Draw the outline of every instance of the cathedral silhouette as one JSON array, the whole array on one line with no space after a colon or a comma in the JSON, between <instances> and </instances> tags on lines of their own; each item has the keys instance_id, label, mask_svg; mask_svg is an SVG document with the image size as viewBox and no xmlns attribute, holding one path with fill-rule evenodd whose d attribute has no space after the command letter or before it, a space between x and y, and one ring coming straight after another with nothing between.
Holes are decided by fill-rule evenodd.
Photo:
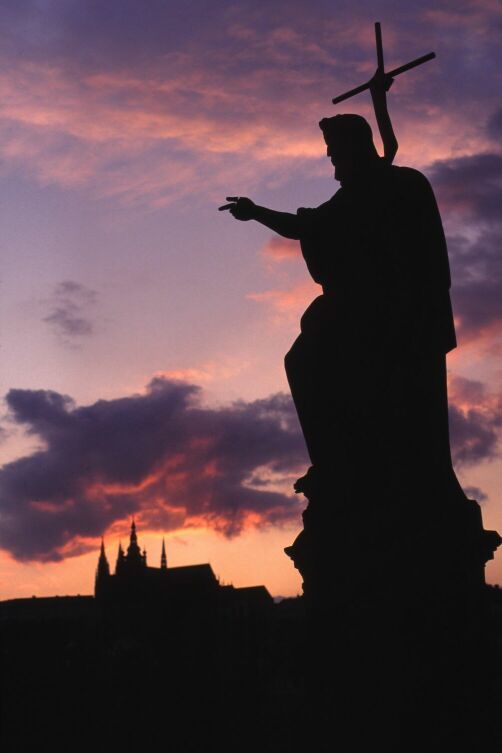
<instances>
[{"instance_id":1,"label":"cathedral silhouette","mask_svg":"<svg viewBox=\"0 0 502 753\"><path fill-rule=\"evenodd\" d=\"M124 605L136 603L159 607L168 606L172 609L182 610L187 608L200 610L223 609L243 613L271 606L274 602L267 589L263 585L237 588L232 585L221 585L209 563L172 567L168 567L165 544L163 540L159 567L153 567L147 564L147 551L139 547L136 526L134 518L131 524L129 544L125 553L121 543L119 544L114 575L110 571L110 567L106 554L104 540L102 540L95 580L95 599L102 604L111 604Z\"/></svg>"}]
</instances>

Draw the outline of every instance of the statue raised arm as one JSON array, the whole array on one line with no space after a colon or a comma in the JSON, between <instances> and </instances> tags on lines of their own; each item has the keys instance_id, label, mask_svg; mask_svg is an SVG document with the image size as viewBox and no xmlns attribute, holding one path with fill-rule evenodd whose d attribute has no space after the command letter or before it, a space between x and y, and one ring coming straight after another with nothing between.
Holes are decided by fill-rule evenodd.
<instances>
[{"instance_id":1,"label":"statue raised arm","mask_svg":"<svg viewBox=\"0 0 502 753\"><path fill-rule=\"evenodd\" d=\"M398 144L391 121L388 110L386 93L393 84L393 79L378 68L370 82L370 90L376 119L384 149L384 159L391 165L398 150Z\"/></svg>"}]
</instances>

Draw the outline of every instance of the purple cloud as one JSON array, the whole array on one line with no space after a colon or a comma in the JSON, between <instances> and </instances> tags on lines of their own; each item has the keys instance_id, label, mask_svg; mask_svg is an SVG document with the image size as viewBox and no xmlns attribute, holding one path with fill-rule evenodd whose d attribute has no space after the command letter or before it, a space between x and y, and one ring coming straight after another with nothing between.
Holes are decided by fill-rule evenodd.
<instances>
[{"instance_id":1,"label":"purple cloud","mask_svg":"<svg viewBox=\"0 0 502 753\"><path fill-rule=\"evenodd\" d=\"M448 238L448 242L452 274L452 296L455 314L459 324L459 341L476 338L497 327L502 320L502 215L500 211L502 204L502 156L495 153L485 153L435 162L427 172L432 182L448 226L453 228Z\"/></svg>"},{"instance_id":2,"label":"purple cloud","mask_svg":"<svg viewBox=\"0 0 502 753\"><path fill-rule=\"evenodd\" d=\"M434 186L441 204L449 210L477 223L493 223L500 224L502 220L500 209L502 198L502 155L493 152L478 154L439 161L433 164L428 170L428 174Z\"/></svg>"},{"instance_id":3,"label":"purple cloud","mask_svg":"<svg viewBox=\"0 0 502 753\"><path fill-rule=\"evenodd\" d=\"M495 140L499 140L502 135L502 107L493 112L490 116L487 123L487 132L489 136Z\"/></svg>"},{"instance_id":4,"label":"purple cloud","mask_svg":"<svg viewBox=\"0 0 502 753\"><path fill-rule=\"evenodd\" d=\"M5 399L16 421L41 438L47 448L8 464L0 471L2 524L0 544L20 559L59 559L72 551L72 541L97 536L115 521L139 511L146 526L168 530L196 521L231 536L240 533L250 519L262 526L296 519L299 504L284 493L284 486L290 491L295 474L305 469L306 455L290 398L279 394L249 403L239 402L219 410L199 407L199 388L185 383L156 379L149 385L147 393L76 408L69 398L50 391L11 390Z\"/></svg>"},{"instance_id":5,"label":"purple cloud","mask_svg":"<svg viewBox=\"0 0 502 753\"><path fill-rule=\"evenodd\" d=\"M59 282L54 288L51 296L46 303L49 311L43 320L50 325L55 333L63 342L74 344L83 337L90 336L94 330L94 324L92 318L93 310L97 300L97 293L86 286L71 280Z\"/></svg>"},{"instance_id":6,"label":"purple cloud","mask_svg":"<svg viewBox=\"0 0 502 753\"><path fill-rule=\"evenodd\" d=\"M452 439L452 456L455 467L459 468L474 465L482 461L493 459L499 454L499 432L502 425L502 401L498 396L490 395L482 383L455 376L450 383L450 404L449 411L450 431Z\"/></svg>"},{"instance_id":7,"label":"purple cloud","mask_svg":"<svg viewBox=\"0 0 502 753\"><path fill-rule=\"evenodd\" d=\"M69 398L51 391L11 390L6 399L14 419L42 440L46 448L5 465L0 472L2 525L0 545L19 559L56 560L82 552L113 523L138 512L144 526L156 530L173 530L192 525L208 526L228 536L238 535L249 525L281 525L297 519L302 500L290 497L293 479L305 470L308 461L291 398L281 393L253 402L240 401L226 407L206 408L200 405L200 390L194 385L157 378L151 382L145 394L98 402L77 408ZM482 385L457 378L452 387L453 403L450 410L454 460L458 466L467 466L493 457L498 453L497 433L502 421L502 406L486 394Z\"/></svg>"},{"instance_id":8,"label":"purple cloud","mask_svg":"<svg viewBox=\"0 0 502 753\"><path fill-rule=\"evenodd\" d=\"M44 183L87 187L96 193L160 206L207 184L215 195L238 176L242 186L254 188L297 170L317 176L323 150L316 124L321 116L335 112L330 103L332 96L370 77L375 67L371 4L329 3L325 0L314 0L310 3L278 1L263 7L248 0L211 4L197 0L185 6L153 0L146 5L133 0L60 4L51 2L41 10L39 3L29 0L25 3L3 2L0 12L2 111L0 115L1 158ZM397 18L392 3L384 2L380 8L387 62L394 66L436 47L437 60L400 78L393 89L391 107L402 142L417 161L423 160L427 143L436 155L440 141L449 152L453 122L455 143L487 142L486 117L478 121L472 114L473 102L485 112L495 111L500 49L495 22L498 14L494 4L468 2L432 4L423 0L401 8ZM371 108L369 97L364 96L346 106L369 115Z\"/></svg>"}]
</instances>

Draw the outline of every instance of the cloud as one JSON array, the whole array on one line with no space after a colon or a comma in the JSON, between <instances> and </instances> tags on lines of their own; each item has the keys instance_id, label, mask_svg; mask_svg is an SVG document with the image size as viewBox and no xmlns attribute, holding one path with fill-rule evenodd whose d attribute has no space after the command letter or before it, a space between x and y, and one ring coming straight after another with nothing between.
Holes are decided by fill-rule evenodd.
<instances>
[{"instance_id":1,"label":"cloud","mask_svg":"<svg viewBox=\"0 0 502 753\"><path fill-rule=\"evenodd\" d=\"M90 336L94 330L94 325L91 315L93 309L97 301L97 292L81 284L71 280L61 281L56 285L50 298L47 302L49 313L43 319L63 342L75 344L81 338Z\"/></svg>"},{"instance_id":2,"label":"cloud","mask_svg":"<svg viewBox=\"0 0 502 753\"><path fill-rule=\"evenodd\" d=\"M279 262L287 260L298 260L301 256L300 246L298 241L280 237L281 236L274 236L266 243L261 252L266 258Z\"/></svg>"},{"instance_id":3,"label":"cloud","mask_svg":"<svg viewBox=\"0 0 502 753\"><path fill-rule=\"evenodd\" d=\"M487 124L487 131L490 137L496 140L502 136L502 108L498 108L490 117Z\"/></svg>"},{"instance_id":4,"label":"cloud","mask_svg":"<svg viewBox=\"0 0 502 753\"><path fill-rule=\"evenodd\" d=\"M448 242L452 274L452 295L455 315L458 325L460 343L477 339L486 335L496 338L502 318L502 215L500 211L502 204L502 156L495 153L483 153L469 156L438 161L428 171L449 229Z\"/></svg>"},{"instance_id":5,"label":"cloud","mask_svg":"<svg viewBox=\"0 0 502 753\"><path fill-rule=\"evenodd\" d=\"M449 383L450 403L449 417L452 440L452 454L454 465L458 468L474 465L482 461L493 459L499 455L499 431L502 424L502 400L499 396L490 394L482 383L459 377L453 377Z\"/></svg>"},{"instance_id":6,"label":"cloud","mask_svg":"<svg viewBox=\"0 0 502 753\"><path fill-rule=\"evenodd\" d=\"M0 150L4 168L27 172L41 182L91 189L94 194L159 206L183 197L203 184L216 194L238 174L240 184L247 189L262 181L276 181L302 164L303 173L316 171L323 152L317 121L330 112L330 97L369 77L374 69L374 38L365 2L357 9L339 2L336 15L324 0L308 3L279 1L262 9L245 0L236 4L224 1L211 8L201 0L175 12L169 3L150 2L147 13L131 0L110 0L106 3L87 2L84 11L72 2L69 10L59 4L49 4L42 12L38 3L7 4L0 9L0 103ZM489 20L497 15L495 5L474 6L465 0L431 17L427 2L402 10L398 23L389 8L384 23L386 54L397 63L405 61L413 48L421 55L416 39L432 37L441 41L441 55L425 75L422 68L406 75L407 88L397 83L392 96L403 152L420 164L430 155L452 148L467 154L487 140L486 128L466 111L470 105L490 106L497 68L493 63L499 47ZM367 115L371 110L368 96L353 101L356 110ZM440 35L459 19L470 21L452 34ZM490 84L485 83L487 61L492 65Z\"/></svg>"},{"instance_id":7,"label":"cloud","mask_svg":"<svg viewBox=\"0 0 502 753\"><path fill-rule=\"evenodd\" d=\"M7 464L0 470L0 512L2 520L0 546L19 560L57 561L95 547L95 538L133 513L139 514L144 529L167 531L193 526L209 527L233 537L251 526L283 525L297 520L302 501L291 497L293 479L305 470L308 461L291 397L280 393L252 402L240 401L227 406L212 408L202 407L200 389L193 384L156 377L143 393L76 408L70 397L46 390L10 390L6 399L14 420L42 441L43 449ZM458 378L452 380L450 413L453 453L457 467L465 467L496 457L498 450L497 435L502 422L502 403L476 382Z\"/></svg>"},{"instance_id":8,"label":"cloud","mask_svg":"<svg viewBox=\"0 0 502 753\"><path fill-rule=\"evenodd\" d=\"M486 335L490 341L500 336L500 325L502 321L502 228L501 230L482 232L476 240L472 241L465 237L455 237L450 243L453 275L452 298L460 343L479 340Z\"/></svg>"},{"instance_id":9,"label":"cloud","mask_svg":"<svg viewBox=\"0 0 502 753\"><path fill-rule=\"evenodd\" d=\"M155 373L155 377L178 381L186 381L206 384L217 381L219 383L234 378L245 370L250 365L241 359L226 356L216 360L210 360L195 366L171 369L166 371L160 371Z\"/></svg>"},{"instance_id":10,"label":"cloud","mask_svg":"<svg viewBox=\"0 0 502 753\"><path fill-rule=\"evenodd\" d=\"M444 7L436 7L425 12L427 16L443 24L447 27L463 28L468 29L472 32L473 24L478 24L478 33L482 31L489 31L486 26L490 18L500 17L502 13L500 6L496 0L465 0L459 3L452 2L451 0L444 1L440 4Z\"/></svg>"},{"instance_id":11,"label":"cloud","mask_svg":"<svg viewBox=\"0 0 502 753\"><path fill-rule=\"evenodd\" d=\"M477 486L465 486L464 491L467 497L471 499L475 499L479 503L486 501L488 498L486 494Z\"/></svg>"},{"instance_id":12,"label":"cloud","mask_svg":"<svg viewBox=\"0 0 502 753\"><path fill-rule=\"evenodd\" d=\"M153 379L145 394L108 401L101 400L87 407L75 407L69 398L50 391L10 390L6 399L15 420L41 439L46 449L5 465L0 473L2 527L0 545L19 559L56 560L73 552L74 545L84 546L85 540L99 535L115 522L139 511L143 526L167 531L193 525L209 526L231 537L250 525L264 526L292 521L298 514L298 504L289 497L295 475L305 469L306 455L290 398L280 394L249 403L241 402L220 409L201 408L197 386L165 379ZM253 485L253 477L267 483Z\"/></svg>"},{"instance_id":13,"label":"cloud","mask_svg":"<svg viewBox=\"0 0 502 753\"><path fill-rule=\"evenodd\" d=\"M428 172L442 206L468 220L473 220L477 223L501 223L502 219L500 211L502 200L502 155L493 153L483 153L435 162L429 169Z\"/></svg>"},{"instance_id":14,"label":"cloud","mask_svg":"<svg viewBox=\"0 0 502 753\"><path fill-rule=\"evenodd\" d=\"M295 284L287 288L275 289L254 293L247 294L248 299L267 306L272 312L274 321L281 322L285 321L298 323L298 319L314 298L320 295L322 291L319 285L308 279L307 281Z\"/></svg>"},{"instance_id":15,"label":"cloud","mask_svg":"<svg viewBox=\"0 0 502 753\"><path fill-rule=\"evenodd\" d=\"M238 173L241 184L252 185L258 175L273 173L276 179L282 163L320 157L320 139L317 128L298 122L285 131L278 110L262 90L266 75L262 69L248 74L246 86L228 75L227 59L223 53L207 52L215 60L200 59L201 51L196 55L171 52L158 61L155 70L133 72L126 70L71 74L67 66L21 63L0 73L2 104L0 108L0 151L6 168L29 173L44 184L54 183L68 187L92 188L100 196L114 197L125 202L147 200L155 205L179 199L205 183L222 192ZM316 123L317 117L313 114L310 122Z\"/></svg>"}]
</instances>

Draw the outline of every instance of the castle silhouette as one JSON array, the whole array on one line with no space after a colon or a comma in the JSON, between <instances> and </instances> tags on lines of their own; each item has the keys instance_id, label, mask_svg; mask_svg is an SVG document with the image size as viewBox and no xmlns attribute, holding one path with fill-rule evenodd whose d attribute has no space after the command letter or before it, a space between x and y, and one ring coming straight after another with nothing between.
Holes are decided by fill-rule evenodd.
<instances>
[{"instance_id":1,"label":"castle silhouette","mask_svg":"<svg viewBox=\"0 0 502 753\"><path fill-rule=\"evenodd\" d=\"M151 606L168 606L173 610L196 609L200 612L215 609L243 613L271 606L274 601L264 585L237 588L232 585L221 585L209 563L172 567L168 567L165 544L163 540L159 567L153 567L147 564L147 551L139 547L136 526L134 518L131 524L129 544L125 552L120 542L119 544L114 575L110 571L110 567L106 554L104 540L102 540L95 578L95 599L101 603L123 605L138 603Z\"/></svg>"}]
</instances>

